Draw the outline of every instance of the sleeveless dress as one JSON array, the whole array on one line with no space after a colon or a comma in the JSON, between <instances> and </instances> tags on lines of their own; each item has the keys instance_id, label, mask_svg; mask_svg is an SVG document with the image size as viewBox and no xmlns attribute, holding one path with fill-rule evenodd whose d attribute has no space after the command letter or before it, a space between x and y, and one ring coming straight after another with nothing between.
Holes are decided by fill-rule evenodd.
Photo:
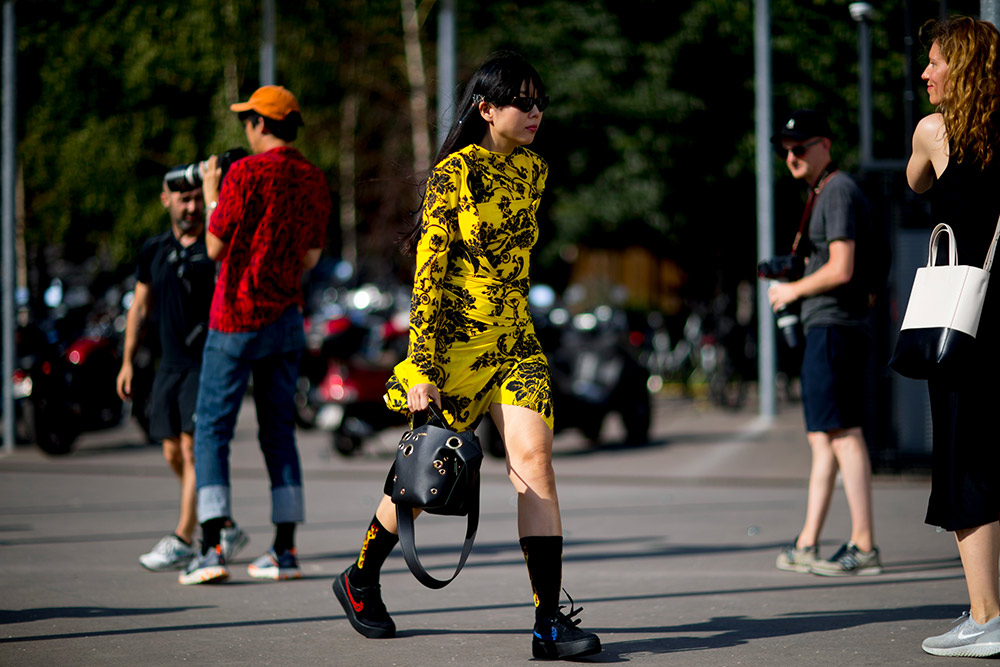
<instances>
[{"instance_id":1,"label":"sleeveless dress","mask_svg":"<svg viewBox=\"0 0 1000 667\"><path fill-rule=\"evenodd\" d=\"M552 429L553 416L549 367L535 333L528 307L530 252L538 237L536 214L547 176L548 166L539 156L520 146L508 155L492 152L473 144L444 158L430 174L422 215L411 304L408 356L395 367L384 398L389 409L407 413L407 389L418 383L432 383L441 391L443 407L456 431L471 429L494 402L533 409Z\"/></svg>"},{"instance_id":2,"label":"sleeveless dress","mask_svg":"<svg viewBox=\"0 0 1000 667\"><path fill-rule=\"evenodd\" d=\"M971 528L996 522L1000 516L1000 445L995 415L1000 406L1000 262L995 260L977 336L977 366L959 381L929 380L933 433L932 487L925 522L951 531ZM995 157L987 170L980 170L980 162L968 157L961 164L952 160L929 192L933 223L948 223L955 232L959 263L982 267L1000 215L1000 157Z\"/></svg>"}]
</instances>

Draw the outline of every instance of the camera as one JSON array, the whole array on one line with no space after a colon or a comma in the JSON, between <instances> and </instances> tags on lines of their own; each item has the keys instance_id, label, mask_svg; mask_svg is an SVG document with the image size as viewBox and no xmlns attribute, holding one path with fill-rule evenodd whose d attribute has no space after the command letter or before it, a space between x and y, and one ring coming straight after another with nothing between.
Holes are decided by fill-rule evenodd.
<instances>
[{"instance_id":1,"label":"camera","mask_svg":"<svg viewBox=\"0 0 1000 667\"><path fill-rule=\"evenodd\" d=\"M757 271L760 278L776 280L789 281L797 280L804 275L805 267L805 258L795 255L784 255L762 261L758 264Z\"/></svg>"},{"instance_id":2,"label":"camera","mask_svg":"<svg viewBox=\"0 0 1000 667\"><path fill-rule=\"evenodd\" d=\"M791 281L799 279L804 275L805 267L805 258L795 255L784 255L762 261L758 264L757 271L760 278L776 281ZM776 325L786 346L790 349L795 350L802 344L803 336L799 313L801 305L797 302L788 305L775 312Z\"/></svg>"},{"instance_id":3,"label":"camera","mask_svg":"<svg viewBox=\"0 0 1000 667\"><path fill-rule=\"evenodd\" d=\"M185 192L202 187L202 178L199 170L200 162L177 166L168 171L164 177L164 182L169 190L173 192ZM247 156L248 152L244 148L236 147L228 150L218 155L218 164L221 170L223 180L231 164Z\"/></svg>"},{"instance_id":4,"label":"camera","mask_svg":"<svg viewBox=\"0 0 1000 667\"><path fill-rule=\"evenodd\" d=\"M787 347L792 350L796 350L802 344L803 338L803 333L800 320L800 306L799 301L785 306L775 312L776 324L782 339Z\"/></svg>"}]
</instances>

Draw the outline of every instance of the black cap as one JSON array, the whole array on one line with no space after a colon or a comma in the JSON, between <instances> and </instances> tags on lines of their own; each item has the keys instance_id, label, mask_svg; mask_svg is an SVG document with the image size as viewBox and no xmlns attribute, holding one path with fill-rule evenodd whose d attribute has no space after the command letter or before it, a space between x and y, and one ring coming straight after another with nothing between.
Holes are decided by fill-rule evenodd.
<instances>
[{"instance_id":1,"label":"black cap","mask_svg":"<svg viewBox=\"0 0 1000 667\"><path fill-rule=\"evenodd\" d=\"M825 116L818 112L810 110L799 110L790 114L784 124L771 138L771 143L777 145L783 140L805 141L813 137L833 138L830 128Z\"/></svg>"}]
</instances>

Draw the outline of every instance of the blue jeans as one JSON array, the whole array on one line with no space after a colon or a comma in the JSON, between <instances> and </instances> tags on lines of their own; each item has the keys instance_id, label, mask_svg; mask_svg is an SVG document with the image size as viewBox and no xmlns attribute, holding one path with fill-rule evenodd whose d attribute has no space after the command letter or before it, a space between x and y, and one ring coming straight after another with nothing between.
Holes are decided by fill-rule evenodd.
<instances>
[{"instance_id":1,"label":"blue jeans","mask_svg":"<svg viewBox=\"0 0 1000 667\"><path fill-rule=\"evenodd\" d=\"M227 333L209 330L204 349L195 421L195 462L198 496L198 516L201 523L217 518L232 516L229 457L230 446L240 407L252 372L258 425L258 439L271 481L272 523L291 523L304 521L304 508L301 467L295 440L294 397L298 375L298 363L304 344L303 318L297 307L291 307L276 321L255 332Z\"/></svg>"}]
</instances>

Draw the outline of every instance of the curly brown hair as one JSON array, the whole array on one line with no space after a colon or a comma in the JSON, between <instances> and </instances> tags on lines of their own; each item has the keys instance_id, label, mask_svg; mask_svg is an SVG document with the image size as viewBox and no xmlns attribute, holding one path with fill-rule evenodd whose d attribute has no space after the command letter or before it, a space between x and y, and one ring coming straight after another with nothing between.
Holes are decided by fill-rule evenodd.
<instances>
[{"instance_id":1,"label":"curly brown hair","mask_svg":"<svg viewBox=\"0 0 1000 667\"><path fill-rule=\"evenodd\" d=\"M1000 41L1000 32L992 23L956 15L940 21L928 21L920 31L920 39L928 48L936 42L948 67L947 87L938 110L942 114L955 159L960 163L968 155L978 159L984 169L994 158L994 147L1000 137Z\"/></svg>"}]
</instances>

